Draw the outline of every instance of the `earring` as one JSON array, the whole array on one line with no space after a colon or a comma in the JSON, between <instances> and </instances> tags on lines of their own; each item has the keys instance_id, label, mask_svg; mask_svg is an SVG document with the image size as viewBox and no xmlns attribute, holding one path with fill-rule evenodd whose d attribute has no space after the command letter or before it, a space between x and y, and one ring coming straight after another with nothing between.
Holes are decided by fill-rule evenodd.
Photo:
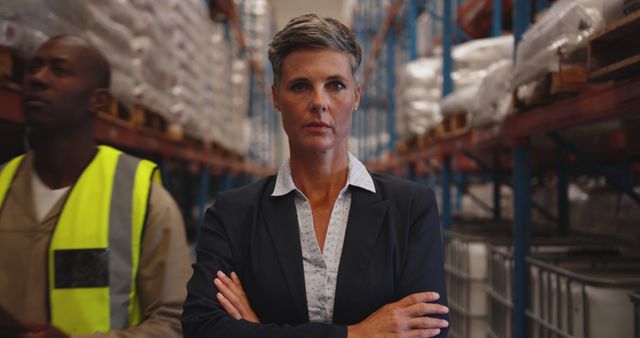
<instances>
[{"instance_id":1,"label":"earring","mask_svg":"<svg viewBox=\"0 0 640 338\"><path fill-rule=\"evenodd\" d=\"M280 112L280 111L279 107L274 107L275 111Z\"/></svg>"},{"instance_id":2,"label":"earring","mask_svg":"<svg viewBox=\"0 0 640 338\"><path fill-rule=\"evenodd\" d=\"M354 107L354 112L358 110L359 107L357 106Z\"/></svg>"}]
</instances>

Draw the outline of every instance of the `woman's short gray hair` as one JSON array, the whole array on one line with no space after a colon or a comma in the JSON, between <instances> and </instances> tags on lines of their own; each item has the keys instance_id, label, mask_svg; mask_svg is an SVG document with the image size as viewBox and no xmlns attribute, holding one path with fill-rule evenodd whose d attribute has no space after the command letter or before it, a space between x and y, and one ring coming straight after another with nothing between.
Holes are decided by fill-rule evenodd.
<instances>
[{"instance_id":1,"label":"woman's short gray hair","mask_svg":"<svg viewBox=\"0 0 640 338\"><path fill-rule=\"evenodd\" d=\"M357 82L357 72L361 62L362 56L361 48L357 41L352 31L338 20L331 18L321 18L314 14L306 14L291 19L284 28L277 33L269 45L268 56L272 66L274 78L274 84L278 86L282 68L282 63L285 57L294 51L301 49L310 48L333 49L348 55L350 59L352 74Z\"/></svg>"}]
</instances>

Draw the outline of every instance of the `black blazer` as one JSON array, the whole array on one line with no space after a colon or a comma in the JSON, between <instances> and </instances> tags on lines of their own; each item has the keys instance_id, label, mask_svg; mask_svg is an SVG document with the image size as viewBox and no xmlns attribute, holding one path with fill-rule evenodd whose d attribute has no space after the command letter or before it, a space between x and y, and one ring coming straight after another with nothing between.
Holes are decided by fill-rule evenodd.
<instances>
[{"instance_id":1,"label":"black blazer","mask_svg":"<svg viewBox=\"0 0 640 338\"><path fill-rule=\"evenodd\" d=\"M447 305L444 280L442 242L435 197L432 190L425 186L391 176L372 174L377 193L351 186L352 199L337 280L333 324L309 323L306 298L300 238L293 192L279 197L270 196L274 189L275 175L239 189L220 194L214 206L207 210L200 240L197 247L197 263L193 265L193 275L188 284L188 296L185 303L182 324L185 337L221 338L232 337L347 337L347 325L358 323L384 305L416 292L433 291L440 293L440 304ZM238 274L253 309L263 324L256 324L231 318L216 300L216 290L213 280L218 269L228 274L233 270ZM443 330L439 337L446 337L447 330Z\"/></svg>"}]
</instances>

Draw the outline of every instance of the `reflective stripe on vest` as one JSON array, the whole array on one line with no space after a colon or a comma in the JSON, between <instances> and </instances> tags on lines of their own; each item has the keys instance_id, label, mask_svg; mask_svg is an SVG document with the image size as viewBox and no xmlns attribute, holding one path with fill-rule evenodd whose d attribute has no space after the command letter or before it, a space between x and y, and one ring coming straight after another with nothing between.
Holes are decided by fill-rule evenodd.
<instances>
[{"instance_id":1,"label":"reflective stripe on vest","mask_svg":"<svg viewBox=\"0 0 640 338\"><path fill-rule=\"evenodd\" d=\"M158 178L155 163L138 159L106 146L100 146L98 152L71 189L63 207L50 242L48 258L49 299L51 322L65 332L74 335L79 335L125 328L139 324L141 320L141 312L136 283L140 256L142 236L152 178ZM78 260L78 252L102 253L93 257L104 258L105 273L104 284L96 286L60 282L60 275L56 276L56 271L69 272L74 282L82 278L94 279L90 272L95 270L93 265L84 270L74 269L84 258ZM0 173L0 202L17 170L6 167ZM62 257L73 257L62 264L54 264Z\"/></svg>"}]
</instances>

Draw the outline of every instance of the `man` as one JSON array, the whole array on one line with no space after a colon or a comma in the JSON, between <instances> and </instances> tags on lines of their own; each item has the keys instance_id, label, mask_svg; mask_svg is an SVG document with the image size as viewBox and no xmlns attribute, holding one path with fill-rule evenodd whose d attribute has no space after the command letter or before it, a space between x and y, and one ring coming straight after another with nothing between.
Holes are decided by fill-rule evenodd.
<instances>
[{"instance_id":1,"label":"man","mask_svg":"<svg viewBox=\"0 0 640 338\"><path fill-rule=\"evenodd\" d=\"M44 43L30 60L25 73L23 107L32 150L0 167L0 307L23 323L21 337L182 337L179 318L186 293L184 286L189 276L189 257L182 218L175 203L165 189L154 181L158 171L153 163L135 158L109 147L97 145L92 131L96 113L106 108L110 100L109 92L110 68L104 56L82 39L74 36L57 36Z\"/></svg>"}]
</instances>

